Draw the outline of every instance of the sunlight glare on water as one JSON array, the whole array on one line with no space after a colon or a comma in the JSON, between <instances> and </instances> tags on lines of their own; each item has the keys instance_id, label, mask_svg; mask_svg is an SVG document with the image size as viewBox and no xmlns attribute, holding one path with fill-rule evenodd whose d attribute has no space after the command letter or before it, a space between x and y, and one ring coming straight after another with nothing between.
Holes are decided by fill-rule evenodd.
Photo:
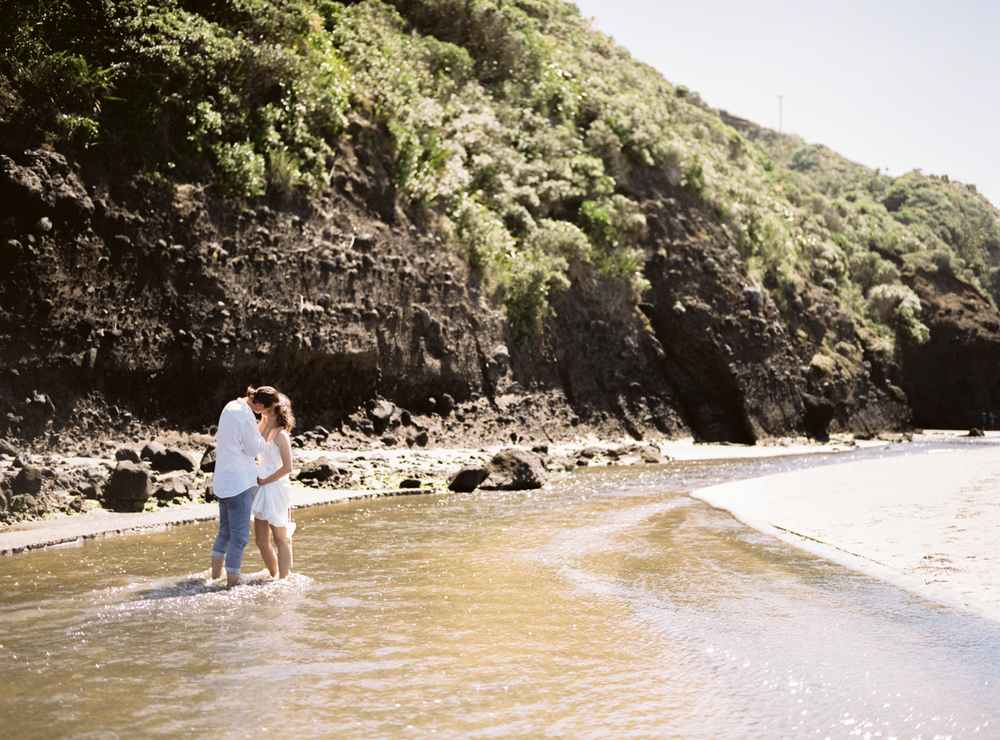
<instances>
[{"instance_id":1,"label":"sunlight glare on water","mask_svg":"<svg viewBox=\"0 0 1000 740\"><path fill-rule=\"evenodd\" d=\"M305 738L439 737L708 738L989 737L1000 719L1000 626L935 604L790 548L685 495L694 488L799 463L747 461L586 470L550 490L421 496L356 502L298 511L294 576L282 583L267 578L252 543L244 559L247 583L229 591L205 580L215 525L209 522L7 557L0 578L0 696L5 738L107 738L189 735L236 738L278 732Z\"/></svg>"}]
</instances>

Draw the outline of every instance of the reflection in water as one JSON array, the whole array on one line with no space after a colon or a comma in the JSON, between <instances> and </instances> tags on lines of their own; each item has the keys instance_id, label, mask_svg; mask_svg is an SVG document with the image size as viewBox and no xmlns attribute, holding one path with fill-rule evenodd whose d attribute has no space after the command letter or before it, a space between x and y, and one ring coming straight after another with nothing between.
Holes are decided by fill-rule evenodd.
<instances>
[{"instance_id":1,"label":"reflection in water","mask_svg":"<svg viewBox=\"0 0 1000 740\"><path fill-rule=\"evenodd\" d=\"M246 737L277 731L301 737L654 737L658 738L891 737L989 737L1000 719L1000 626L923 600L813 557L752 531L683 493L699 486L819 461L771 460L583 471L551 491L413 497L359 502L303 511L297 515L296 569L287 581L272 581L263 570L233 590L206 579L212 522L6 558L0 576L0 699L5 735L18 738L160 736ZM247 569L258 564L257 553L247 550Z\"/></svg>"}]
</instances>

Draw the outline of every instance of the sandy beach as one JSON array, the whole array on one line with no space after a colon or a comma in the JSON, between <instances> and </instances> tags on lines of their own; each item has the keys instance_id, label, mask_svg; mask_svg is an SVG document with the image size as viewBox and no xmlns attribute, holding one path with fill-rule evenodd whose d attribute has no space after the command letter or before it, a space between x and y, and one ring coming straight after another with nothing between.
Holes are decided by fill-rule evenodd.
<instances>
[{"instance_id":1,"label":"sandy beach","mask_svg":"<svg viewBox=\"0 0 1000 740\"><path fill-rule=\"evenodd\" d=\"M948 448L831 465L714 486L698 491L695 496L716 507L726 509L745 524L828 559L895 584L938 602L971 611L1000 622L1000 460L1000 437L991 436L980 445L956 444ZM937 438L955 440L955 435L940 433Z\"/></svg>"}]
</instances>

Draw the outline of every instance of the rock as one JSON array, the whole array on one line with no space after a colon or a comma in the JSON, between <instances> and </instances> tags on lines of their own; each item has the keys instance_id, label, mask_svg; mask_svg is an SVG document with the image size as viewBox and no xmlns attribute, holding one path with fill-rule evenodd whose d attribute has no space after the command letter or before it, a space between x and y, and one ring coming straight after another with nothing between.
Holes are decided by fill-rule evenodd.
<instances>
[{"instance_id":1,"label":"rock","mask_svg":"<svg viewBox=\"0 0 1000 740\"><path fill-rule=\"evenodd\" d=\"M116 449L115 456L116 461L126 461L138 464L142 461L139 454L135 449L124 447L117 450Z\"/></svg>"},{"instance_id":2,"label":"rock","mask_svg":"<svg viewBox=\"0 0 1000 740\"><path fill-rule=\"evenodd\" d=\"M427 431L419 431L414 437L414 441L418 446L423 447L427 445L429 440L429 436Z\"/></svg>"},{"instance_id":3,"label":"rock","mask_svg":"<svg viewBox=\"0 0 1000 740\"><path fill-rule=\"evenodd\" d=\"M9 507L12 512L17 513L22 513L33 516L38 513L39 506L36 498L29 494L20 494L12 497Z\"/></svg>"},{"instance_id":4,"label":"rock","mask_svg":"<svg viewBox=\"0 0 1000 740\"><path fill-rule=\"evenodd\" d=\"M51 215L58 221L74 224L81 224L87 221L95 211L95 207L82 182L72 169L63 155L40 148L21 152L16 161L6 156L0 157L0 197L12 212L17 212L31 223Z\"/></svg>"},{"instance_id":5,"label":"rock","mask_svg":"<svg viewBox=\"0 0 1000 740\"><path fill-rule=\"evenodd\" d=\"M90 500L100 500L102 492L101 486L96 483L86 483L78 489L80 496Z\"/></svg>"},{"instance_id":6,"label":"rock","mask_svg":"<svg viewBox=\"0 0 1000 740\"><path fill-rule=\"evenodd\" d=\"M166 452L166 446L156 441L150 441L144 445L140 453L140 459L148 462L152 465L154 460Z\"/></svg>"},{"instance_id":7,"label":"rock","mask_svg":"<svg viewBox=\"0 0 1000 740\"><path fill-rule=\"evenodd\" d=\"M141 512L151 493L151 481L149 472L134 463L127 461L121 461L111 475L104 491L107 508L120 512Z\"/></svg>"},{"instance_id":8,"label":"rock","mask_svg":"<svg viewBox=\"0 0 1000 740\"><path fill-rule=\"evenodd\" d=\"M493 490L517 490L536 489L542 487L547 481L547 476L542 459L535 453L525 450L510 448L499 452L491 460L488 467L489 475L481 487Z\"/></svg>"},{"instance_id":9,"label":"rock","mask_svg":"<svg viewBox=\"0 0 1000 740\"><path fill-rule=\"evenodd\" d=\"M194 472L196 469L195 461L186 453L176 448L170 447L152 464L153 469L159 472L171 472L175 471Z\"/></svg>"},{"instance_id":10,"label":"rock","mask_svg":"<svg viewBox=\"0 0 1000 740\"><path fill-rule=\"evenodd\" d=\"M441 397L437 404L437 412L442 416L448 416L455 407L455 400L450 394L444 393Z\"/></svg>"},{"instance_id":11,"label":"rock","mask_svg":"<svg viewBox=\"0 0 1000 740\"><path fill-rule=\"evenodd\" d=\"M659 449L654 446L648 445L638 449L638 456L644 463L651 464L659 464L664 462L664 459Z\"/></svg>"},{"instance_id":12,"label":"rock","mask_svg":"<svg viewBox=\"0 0 1000 740\"><path fill-rule=\"evenodd\" d=\"M8 501L7 496L4 489L0 489L0 515L8 508Z\"/></svg>"},{"instance_id":13,"label":"rock","mask_svg":"<svg viewBox=\"0 0 1000 740\"><path fill-rule=\"evenodd\" d=\"M748 287L743 290L744 298L752 311L756 313L763 309L765 303L763 290L755 287Z\"/></svg>"},{"instance_id":14,"label":"rock","mask_svg":"<svg viewBox=\"0 0 1000 740\"><path fill-rule=\"evenodd\" d=\"M194 472L196 468L194 460L184 452L174 447L169 448L160 443L153 441L145 444L140 454L140 458L148 462L153 470L162 473L176 471Z\"/></svg>"},{"instance_id":15,"label":"rock","mask_svg":"<svg viewBox=\"0 0 1000 740\"><path fill-rule=\"evenodd\" d=\"M829 440L827 429L835 414L836 406L832 401L824 397L803 393L802 398L805 412L804 417L805 430L809 436L821 441Z\"/></svg>"},{"instance_id":16,"label":"rock","mask_svg":"<svg viewBox=\"0 0 1000 740\"><path fill-rule=\"evenodd\" d=\"M462 468L453 476L449 483L448 487L451 491L464 493L473 491L489 477L489 472L485 466L477 465L470 465Z\"/></svg>"},{"instance_id":17,"label":"rock","mask_svg":"<svg viewBox=\"0 0 1000 740\"><path fill-rule=\"evenodd\" d=\"M977 428L971 428L966 437L985 437L985 433L983 429Z\"/></svg>"},{"instance_id":18,"label":"rock","mask_svg":"<svg viewBox=\"0 0 1000 740\"><path fill-rule=\"evenodd\" d=\"M417 489L421 487L421 482L419 479L411 478L406 478L400 482L399 487L401 489Z\"/></svg>"},{"instance_id":19,"label":"rock","mask_svg":"<svg viewBox=\"0 0 1000 740\"><path fill-rule=\"evenodd\" d=\"M202 458L199 465L200 470L205 473L214 473L216 461L216 445L213 443L208 446L203 454Z\"/></svg>"},{"instance_id":20,"label":"rock","mask_svg":"<svg viewBox=\"0 0 1000 740\"><path fill-rule=\"evenodd\" d=\"M153 495L158 501L167 502L177 498L190 498L190 488L187 481L183 477L177 476L173 476L162 480L158 486L154 490Z\"/></svg>"},{"instance_id":21,"label":"rock","mask_svg":"<svg viewBox=\"0 0 1000 740\"><path fill-rule=\"evenodd\" d=\"M301 468L296 479L301 482L306 481L315 481L319 483L327 481L337 473L337 469L333 465L324 455L314 460L306 463Z\"/></svg>"},{"instance_id":22,"label":"rock","mask_svg":"<svg viewBox=\"0 0 1000 740\"><path fill-rule=\"evenodd\" d=\"M377 400L373 407L368 413L373 425L375 433L381 434L388 426L395 408L391 402L384 400Z\"/></svg>"},{"instance_id":23,"label":"rock","mask_svg":"<svg viewBox=\"0 0 1000 740\"><path fill-rule=\"evenodd\" d=\"M9 267L21 260L25 253L25 249L21 242L15 239L5 239L0 245L0 260L2 260L2 264Z\"/></svg>"},{"instance_id":24,"label":"rock","mask_svg":"<svg viewBox=\"0 0 1000 740\"><path fill-rule=\"evenodd\" d=\"M0 454L7 455L13 457L17 457L18 451L11 443L4 439L0 438Z\"/></svg>"},{"instance_id":25,"label":"rock","mask_svg":"<svg viewBox=\"0 0 1000 740\"><path fill-rule=\"evenodd\" d=\"M41 491L43 475L41 469L30 465L26 465L20 469L13 481L12 490L15 496L22 495L36 495Z\"/></svg>"}]
</instances>

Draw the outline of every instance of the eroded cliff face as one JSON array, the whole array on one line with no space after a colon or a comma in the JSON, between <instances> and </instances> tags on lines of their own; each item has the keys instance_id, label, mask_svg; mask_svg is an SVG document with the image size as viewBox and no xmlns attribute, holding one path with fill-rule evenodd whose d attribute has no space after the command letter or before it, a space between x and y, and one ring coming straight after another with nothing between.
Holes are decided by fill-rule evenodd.
<instances>
[{"instance_id":1,"label":"eroded cliff face","mask_svg":"<svg viewBox=\"0 0 1000 740\"><path fill-rule=\"evenodd\" d=\"M661 184L639 197L648 223L645 272L651 286L640 305L624 307L577 270L572 287L553 298L554 313L543 338L518 345L509 341L502 307L481 291L465 260L397 211L387 175L339 176L337 190L321 198L258 202L244 207L220 201L189 185L171 189L140 181L120 185L101 181L49 151L10 152L0 163L0 381L0 434L28 438L65 431L84 435L90 427L80 416L96 397L112 409L101 421L127 428L138 421L201 428L213 424L222 405L250 384L276 384L293 398L304 426L322 425L378 433L363 418L378 398L415 413L437 412L443 433L467 442L501 438L545 440L589 430L602 435L693 435L703 440L751 443L766 437L848 431L863 434L906 428L911 412L901 387L911 382L928 423L940 412L922 395L933 376L906 375L872 349L827 291L810 285L780 310L768 293L748 281L745 267L724 229L706 208ZM914 363L937 349L934 324L931 345L915 350ZM968 383L975 380L985 364L968 367Z\"/></svg>"},{"instance_id":2,"label":"eroded cliff face","mask_svg":"<svg viewBox=\"0 0 1000 740\"><path fill-rule=\"evenodd\" d=\"M653 287L642 307L665 351L662 362L663 374L675 390L692 430L705 440L752 442L768 437L804 433L821 439L834 430L868 435L887 429L905 429L910 416L903 393L889 381L896 368L871 348L829 292L815 286L805 286L800 294L790 297L784 312L779 311L770 294L749 282L744 263L717 222L702 209L667 198L646 204L651 227L651 256L645 272ZM821 361L823 345L839 350L839 361Z\"/></svg>"},{"instance_id":3,"label":"eroded cliff face","mask_svg":"<svg viewBox=\"0 0 1000 740\"><path fill-rule=\"evenodd\" d=\"M914 410L914 423L923 427L968 429L990 427L989 414L1000 409L1000 314L984 293L975 286L946 272L918 269L905 279L921 300L923 321L930 330L930 341L923 345L907 344L902 353L903 384Z\"/></svg>"}]
</instances>

